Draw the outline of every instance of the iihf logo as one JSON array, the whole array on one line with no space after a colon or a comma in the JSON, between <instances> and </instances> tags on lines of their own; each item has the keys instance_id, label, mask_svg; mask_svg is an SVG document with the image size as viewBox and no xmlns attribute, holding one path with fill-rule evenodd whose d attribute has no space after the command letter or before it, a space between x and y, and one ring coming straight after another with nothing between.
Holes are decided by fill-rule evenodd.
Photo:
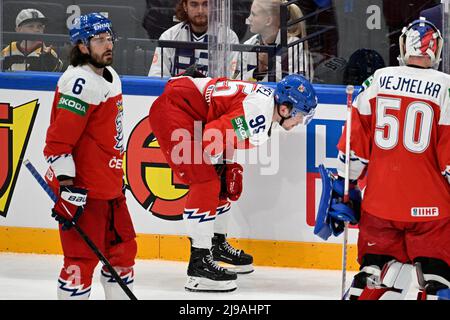
<instances>
[{"instance_id":1,"label":"iihf logo","mask_svg":"<svg viewBox=\"0 0 450 320\"><path fill-rule=\"evenodd\" d=\"M437 207L415 207L411 208L411 216L416 217L430 217L439 216L439 208Z\"/></svg>"}]
</instances>

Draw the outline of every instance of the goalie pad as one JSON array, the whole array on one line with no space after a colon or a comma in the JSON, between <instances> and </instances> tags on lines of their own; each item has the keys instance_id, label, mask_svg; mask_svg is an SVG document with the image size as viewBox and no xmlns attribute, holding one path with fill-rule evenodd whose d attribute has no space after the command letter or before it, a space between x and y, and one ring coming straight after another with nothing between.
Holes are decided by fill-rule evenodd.
<instances>
[{"instance_id":1,"label":"goalie pad","mask_svg":"<svg viewBox=\"0 0 450 320\"><path fill-rule=\"evenodd\" d=\"M361 195L359 189L354 188L349 191L349 197L356 211L348 205L343 203L344 185L344 180L339 180L334 178L330 171L325 168L322 163L319 167L319 171L322 183L322 192L315 224L314 233L324 240L327 240L331 234L338 236L344 231L345 221L355 225L358 221L361 199Z\"/></svg>"},{"instance_id":2,"label":"goalie pad","mask_svg":"<svg viewBox=\"0 0 450 320\"><path fill-rule=\"evenodd\" d=\"M377 266L364 267L355 277L350 290L350 300L354 299L363 300L448 300L450 292L450 282L443 277L436 274L424 274L422 271L422 264L417 261L413 264L405 264L393 259L384 264L382 271L380 272ZM425 268L429 270L430 265L435 272L440 273L436 269L440 266L447 270L448 266L440 263L437 259L420 257L419 259L428 264ZM369 257L373 262L373 257Z\"/></svg>"},{"instance_id":3,"label":"goalie pad","mask_svg":"<svg viewBox=\"0 0 450 320\"><path fill-rule=\"evenodd\" d=\"M384 266L378 281L367 283L367 285L362 292L358 299L359 300L413 300L417 299L418 294L420 290L417 268L411 264L404 264L395 260L391 260Z\"/></svg>"},{"instance_id":4,"label":"goalie pad","mask_svg":"<svg viewBox=\"0 0 450 320\"><path fill-rule=\"evenodd\" d=\"M412 292L411 291L413 285L415 289L414 297L416 297L418 292L418 285L417 281L412 281L417 278L412 276L417 274L414 267L412 264L404 264L394 260L392 260L386 264L382 271L381 278L381 283L386 287L392 289L385 292L380 298L380 300L401 300L405 299L407 294Z\"/></svg>"}]
</instances>

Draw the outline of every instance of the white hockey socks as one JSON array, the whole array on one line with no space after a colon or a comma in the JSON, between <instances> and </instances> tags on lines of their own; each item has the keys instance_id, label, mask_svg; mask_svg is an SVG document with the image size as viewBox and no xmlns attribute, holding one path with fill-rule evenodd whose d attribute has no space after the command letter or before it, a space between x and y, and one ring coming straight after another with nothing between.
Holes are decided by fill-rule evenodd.
<instances>
[{"instance_id":1,"label":"white hockey socks","mask_svg":"<svg viewBox=\"0 0 450 320\"><path fill-rule=\"evenodd\" d=\"M101 272L101 276L100 280L105 292L105 300L129 300L129 298L110 273L102 267ZM134 272L133 268L126 268L114 267L120 277L132 292L133 290L134 276Z\"/></svg>"},{"instance_id":2,"label":"white hockey socks","mask_svg":"<svg viewBox=\"0 0 450 320\"><path fill-rule=\"evenodd\" d=\"M68 279L68 280L61 277L58 278L57 295L57 300L88 300L90 295L91 289L91 285L86 286L83 284L74 284L72 280Z\"/></svg>"}]
</instances>

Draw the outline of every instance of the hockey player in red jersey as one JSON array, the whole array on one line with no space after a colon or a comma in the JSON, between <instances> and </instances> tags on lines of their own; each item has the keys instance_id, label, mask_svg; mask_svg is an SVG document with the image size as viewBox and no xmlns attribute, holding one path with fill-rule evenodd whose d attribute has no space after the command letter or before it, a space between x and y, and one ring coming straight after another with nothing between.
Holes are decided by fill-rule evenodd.
<instances>
[{"instance_id":1,"label":"hockey player in red jersey","mask_svg":"<svg viewBox=\"0 0 450 320\"><path fill-rule=\"evenodd\" d=\"M64 256L64 265L59 275L57 292L59 299L89 299L93 272L99 260L71 226L72 219L81 227L110 262L125 283L132 289L134 274L133 267L137 248L134 229L122 190L123 182L122 160L124 151L124 139L122 125L123 111L121 81L117 73L112 69L113 49L115 37L110 20L96 12L81 16L70 32L70 38L74 46L71 51L70 60L71 65L59 79L54 97L49 128L47 132L44 154L50 166L45 178L60 196L52 210L53 215L60 224L60 235ZM108 271L104 267L101 271L101 282L104 288L106 299L126 299L127 297Z\"/></svg>"},{"instance_id":2,"label":"hockey player in red jersey","mask_svg":"<svg viewBox=\"0 0 450 320\"><path fill-rule=\"evenodd\" d=\"M361 205L358 244L358 260L361 271L355 276L349 292L350 299L400 299L415 297L422 299L448 299L450 283L450 172L450 76L434 69L439 65L443 40L438 29L431 23L422 18L405 27L400 39L401 66L384 68L376 71L373 76L365 81L359 94L353 103L350 148L350 163L349 178L355 187L356 180L366 176L367 183ZM328 210L334 231L343 229L339 216L351 221L350 215L358 216L358 212L348 212L349 207L338 207L341 201L345 158L345 132L351 129L346 127L338 145L339 153L338 179L330 181L333 190ZM349 195L354 201L354 208L359 208L357 188ZM329 199L322 197L325 204Z\"/></svg>"},{"instance_id":3,"label":"hockey player in red jersey","mask_svg":"<svg viewBox=\"0 0 450 320\"><path fill-rule=\"evenodd\" d=\"M230 201L237 201L242 191L242 165L232 162L234 149L261 145L269 138L273 122L278 122L284 129L289 130L301 123L308 123L313 116L317 101L313 86L301 75L290 75L278 83L275 90L258 84L221 78L195 77L195 72L188 71L184 76L176 77L169 80L162 95L151 106L149 116L150 125L171 168L177 176L189 186L189 192L183 216L191 242L191 255L187 272L188 276L185 288L190 291L232 291L236 289L236 273L248 273L253 271L253 260L252 256L234 248L227 242L226 237L230 206ZM236 266L235 272L218 266L218 260ZM179 150L182 143L186 148ZM185 138L182 142L179 133Z\"/></svg>"}]
</instances>

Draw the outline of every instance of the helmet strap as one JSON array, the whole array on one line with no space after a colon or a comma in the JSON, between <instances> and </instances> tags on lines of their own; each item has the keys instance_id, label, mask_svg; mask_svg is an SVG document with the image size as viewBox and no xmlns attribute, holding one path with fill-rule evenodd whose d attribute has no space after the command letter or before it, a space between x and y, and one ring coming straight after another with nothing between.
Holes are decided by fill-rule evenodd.
<instances>
[{"instance_id":1,"label":"helmet strap","mask_svg":"<svg viewBox=\"0 0 450 320\"><path fill-rule=\"evenodd\" d=\"M280 112L280 104L277 104L277 112L280 117L281 117L281 121L280 119L279 123L281 127L285 120L286 120L290 118L291 118L291 116L287 117L282 116Z\"/></svg>"}]
</instances>

